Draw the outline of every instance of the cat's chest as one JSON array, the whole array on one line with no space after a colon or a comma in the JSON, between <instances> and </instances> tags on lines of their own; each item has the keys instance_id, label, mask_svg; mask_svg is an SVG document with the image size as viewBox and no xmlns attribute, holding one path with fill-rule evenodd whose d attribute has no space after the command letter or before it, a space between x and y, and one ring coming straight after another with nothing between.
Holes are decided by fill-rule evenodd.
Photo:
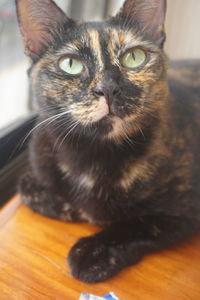
<instances>
[{"instance_id":1,"label":"cat's chest","mask_svg":"<svg viewBox=\"0 0 200 300\"><path fill-rule=\"evenodd\" d=\"M100 167L97 165L91 165L87 167L89 168L82 168L81 164L79 167L75 166L72 165L66 162L60 162L59 161L58 166L61 172L61 180L65 181L66 180L74 187L72 188L78 191L92 192L94 190L98 191L99 188L99 195L103 187L104 188L110 186L110 187L115 185L117 181L120 176L120 171L118 171L118 176L116 176L113 172L112 176L110 170Z\"/></svg>"},{"instance_id":2,"label":"cat's chest","mask_svg":"<svg viewBox=\"0 0 200 300\"><path fill-rule=\"evenodd\" d=\"M123 165L121 164L115 166L114 170L94 164L87 168L81 168L81 166L77 167L76 164L65 161L60 161L58 165L61 173L61 180L65 188L67 186L67 197L69 204L67 202L67 209L69 206L78 211L82 219L98 225L105 224L111 220L116 221L126 216L126 212L131 210L132 212L136 199L141 195L141 187L138 191L138 181L143 183L142 188L143 193L144 183L148 181L149 174L148 170L150 165L146 162L136 164L130 162Z\"/></svg>"},{"instance_id":3,"label":"cat's chest","mask_svg":"<svg viewBox=\"0 0 200 300\"><path fill-rule=\"evenodd\" d=\"M87 168L83 168L80 164L78 168L77 165L71 164L66 161L57 163L61 173L61 180L65 181L66 180L76 192L80 192L85 191L88 195L92 193L100 199L103 194L112 195L112 198L115 193L115 191L119 192L119 190L127 194L131 191L134 186L136 182L142 182L143 184L148 180L151 175L152 169L147 161L137 163L133 162L127 162L123 164L117 164L111 167L107 166L103 166L96 164L92 164Z\"/></svg>"},{"instance_id":4,"label":"cat's chest","mask_svg":"<svg viewBox=\"0 0 200 300\"><path fill-rule=\"evenodd\" d=\"M97 179L95 174L89 169L87 170L88 171L84 170L79 169L78 171L76 167L76 169L72 166L66 162L60 162L59 161L58 166L61 172L61 180L65 181L66 180L73 185L77 190L79 189L83 189L83 188L89 191L93 189L96 183Z\"/></svg>"}]
</instances>

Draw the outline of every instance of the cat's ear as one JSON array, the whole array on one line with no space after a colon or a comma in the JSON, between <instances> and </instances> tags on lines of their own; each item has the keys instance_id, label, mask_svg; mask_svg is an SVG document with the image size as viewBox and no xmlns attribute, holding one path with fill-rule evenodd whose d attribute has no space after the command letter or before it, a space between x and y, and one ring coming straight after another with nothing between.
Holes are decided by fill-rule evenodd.
<instances>
[{"instance_id":1,"label":"cat's ear","mask_svg":"<svg viewBox=\"0 0 200 300\"><path fill-rule=\"evenodd\" d=\"M49 44L53 41L53 37L55 33L59 33L59 31L66 23L71 21L53 1L49 0L16 0L17 13L18 17L19 24L23 38L25 47L25 51L27 55L31 57L34 61L38 59L45 51Z\"/></svg>"},{"instance_id":2,"label":"cat's ear","mask_svg":"<svg viewBox=\"0 0 200 300\"><path fill-rule=\"evenodd\" d=\"M166 11L166 0L126 0L118 16L121 16L127 24L131 24L131 22L138 24L139 28L145 32L158 46L163 46L165 39L165 33L164 26Z\"/></svg>"}]
</instances>

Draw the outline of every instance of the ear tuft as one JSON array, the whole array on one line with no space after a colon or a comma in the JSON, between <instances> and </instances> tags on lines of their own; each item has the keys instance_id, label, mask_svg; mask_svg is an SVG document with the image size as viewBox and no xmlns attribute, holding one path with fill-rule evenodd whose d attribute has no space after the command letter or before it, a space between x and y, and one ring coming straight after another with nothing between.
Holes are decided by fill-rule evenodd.
<instances>
[{"instance_id":1,"label":"ear tuft","mask_svg":"<svg viewBox=\"0 0 200 300\"><path fill-rule=\"evenodd\" d=\"M138 25L141 30L154 42L159 46L162 47L164 43L165 39L165 33L164 26L166 11L166 0L126 0L118 16L124 19L125 23L129 24L133 23Z\"/></svg>"},{"instance_id":2,"label":"ear tuft","mask_svg":"<svg viewBox=\"0 0 200 300\"><path fill-rule=\"evenodd\" d=\"M17 13L18 17L19 24L23 37L25 48L25 53L29 56L35 61L45 52L49 44L53 42L54 33L59 31L66 23L72 21L66 17L64 13L53 1L49 0L16 0Z\"/></svg>"}]
</instances>

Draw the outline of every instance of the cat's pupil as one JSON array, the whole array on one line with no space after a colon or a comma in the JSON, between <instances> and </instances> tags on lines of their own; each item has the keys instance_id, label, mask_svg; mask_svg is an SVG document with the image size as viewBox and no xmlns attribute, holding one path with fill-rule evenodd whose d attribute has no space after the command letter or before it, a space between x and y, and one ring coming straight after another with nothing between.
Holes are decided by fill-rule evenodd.
<instances>
[{"instance_id":1,"label":"cat's pupil","mask_svg":"<svg viewBox=\"0 0 200 300\"><path fill-rule=\"evenodd\" d=\"M70 59L69 63L70 65L70 69L72 67L73 63L73 59Z\"/></svg>"},{"instance_id":2,"label":"cat's pupil","mask_svg":"<svg viewBox=\"0 0 200 300\"><path fill-rule=\"evenodd\" d=\"M136 60L134 52L132 53L132 57L135 61Z\"/></svg>"}]
</instances>

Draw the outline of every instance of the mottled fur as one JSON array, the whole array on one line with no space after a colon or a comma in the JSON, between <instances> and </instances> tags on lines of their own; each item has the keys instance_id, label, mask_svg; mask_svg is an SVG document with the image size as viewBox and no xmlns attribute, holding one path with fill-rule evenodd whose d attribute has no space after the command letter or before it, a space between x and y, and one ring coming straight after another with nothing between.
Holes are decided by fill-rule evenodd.
<instances>
[{"instance_id":1,"label":"mottled fur","mask_svg":"<svg viewBox=\"0 0 200 300\"><path fill-rule=\"evenodd\" d=\"M200 134L199 128L200 96L200 62L192 62L172 63L167 80L167 60L162 48L165 38L164 28L165 0L144 0L142 7L139 0L128 0L118 15L104 22L92 23L77 23L69 19L49 0L43 1L38 10L38 0L17 0L19 20L27 52L34 62L29 73L37 107L39 112L38 125L33 133L30 145L30 171L22 178L19 189L23 200L34 210L47 216L66 221L85 221L103 226L103 230L96 235L79 240L71 250L68 259L73 275L86 282L95 282L102 281L114 275L125 267L138 262L144 254L170 246L194 234L200 227L200 156L199 152ZM135 47L139 47L145 50L147 57L146 64L135 70L128 70L121 65L121 55ZM86 66L82 75L72 76L65 73L58 67L59 59L67 54L78 56ZM27 18L31 16L32 21L27 29ZM35 25L39 32L39 38L34 32Z\"/></svg>"}]
</instances>

